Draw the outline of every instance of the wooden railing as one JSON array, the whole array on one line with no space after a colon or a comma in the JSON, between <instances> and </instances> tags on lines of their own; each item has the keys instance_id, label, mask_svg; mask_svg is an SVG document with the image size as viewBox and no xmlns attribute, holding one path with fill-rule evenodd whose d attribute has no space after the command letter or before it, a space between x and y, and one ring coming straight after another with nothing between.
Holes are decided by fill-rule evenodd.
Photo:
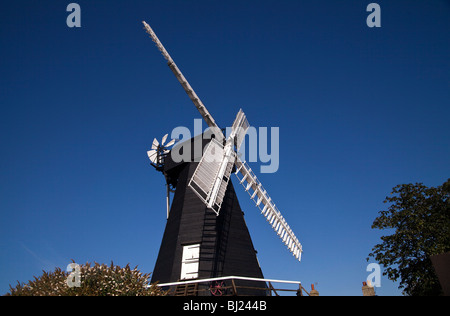
<instances>
[{"instance_id":1,"label":"wooden railing","mask_svg":"<svg viewBox=\"0 0 450 316\"><path fill-rule=\"evenodd\" d=\"M188 280L184 281L158 284L159 287L169 288L171 295L186 296L235 296L248 295L248 290L255 291L266 296L285 296L292 295L303 296L305 294L309 296L310 294L302 285L300 281L292 281L268 279L234 276L227 277L222 277L203 279ZM266 286L255 286L239 285L238 279L239 280L260 282ZM285 288L275 287L274 284L293 284L297 285L297 288Z\"/></svg>"}]
</instances>

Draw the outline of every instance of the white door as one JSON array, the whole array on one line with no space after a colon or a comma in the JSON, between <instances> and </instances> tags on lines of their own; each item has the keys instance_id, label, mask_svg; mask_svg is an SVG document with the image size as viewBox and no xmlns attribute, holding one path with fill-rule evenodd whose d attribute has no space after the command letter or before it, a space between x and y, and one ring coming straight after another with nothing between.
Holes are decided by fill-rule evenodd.
<instances>
[{"instance_id":1,"label":"white door","mask_svg":"<svg viewBox=\"0 0 450 316\"><path fill-rule=\"evenodd\" d=\"M180 280L193 279L198 278L200 248L200 244L194 244L192 245L183 246L181 274Z\"/></svg>"}]
</instances>

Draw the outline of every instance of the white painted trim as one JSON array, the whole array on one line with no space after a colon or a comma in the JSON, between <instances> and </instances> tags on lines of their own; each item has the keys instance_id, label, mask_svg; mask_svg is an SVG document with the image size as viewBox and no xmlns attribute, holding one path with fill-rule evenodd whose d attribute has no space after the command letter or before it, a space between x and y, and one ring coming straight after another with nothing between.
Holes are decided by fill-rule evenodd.
<instances>
[{"instance_id":1,"label":"white painted trim","mask_svg":"<svg viewBox=\"0 0 450 316\"><path fill-rule=\"evenodd\" d=\"M162 287L178 285L185 284L199 283L223 280L237 279L239 280L260 281L265 282L282 283L293 284L297 284L301 285L301 281L293 281L283 280L269 279L255 278L249 277L233 276L229 276L227 277L220 277L204 279L198 279L194 280L177 282L167 283L157 284L157 286Z\"/></svg>"}]
</instances>

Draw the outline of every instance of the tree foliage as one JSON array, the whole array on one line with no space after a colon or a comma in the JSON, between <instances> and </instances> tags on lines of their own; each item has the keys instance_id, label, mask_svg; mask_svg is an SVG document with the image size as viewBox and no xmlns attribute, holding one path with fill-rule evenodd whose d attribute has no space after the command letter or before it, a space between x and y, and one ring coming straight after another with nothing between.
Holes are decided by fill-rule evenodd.
<instances>
[{"instance_id":1,"label":"tree foliage","mask_svg":"<svg viewBox=\"0 0 450 316\"><path fill-rule=\"evenodd\" d=\"M110 266L103 264L96 263L92 266L88 263L80 266L80 287L74 286L70 287L67 282L70 273L57 268L52 272L43 272L42 276L36 277L25 284L19 283L14 287L10 286L10 292L5 295L10 296L160 296L168 294L153 283L151 286L149 279L150 273L142 274L137 268L131 269L128 263L124 268L115 265L111 262Z\"/></svg>"},{"instance_id":2,"label":"tree foliage","mask_svg":"<svg viewBox=\"0 0 450 316\"><path fill-rule=\"evenodd\" d=\"M426 187L422 183L410 184L404 184L394 187L391 196L386 197L384 203L390 203L388 209L379 212L379 216L373 221L372 229L394 229L392 234L381 237L382 243L375 245L369 255L385 267L382 275L387 275L390 280L396 281L400 279L400 287L405 295L442 295L440 285L431 262L430 256L450 251L450 178L445 183L437 187Z\"/></svg>"}]
</instances>

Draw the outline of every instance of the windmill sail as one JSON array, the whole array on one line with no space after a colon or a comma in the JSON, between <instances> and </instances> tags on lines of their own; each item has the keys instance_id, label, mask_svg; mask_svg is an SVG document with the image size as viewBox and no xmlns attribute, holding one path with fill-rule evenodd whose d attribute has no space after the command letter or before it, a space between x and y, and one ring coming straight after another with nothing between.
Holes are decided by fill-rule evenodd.
<instances>
[{"instance_id":1,"label":"windmill sail","mask_svg":"<svg viewBox=\"0 0 450 316\"><path fill-rule=\"evenodd\" d=\"M227 151L225 147L213 138L207 146L203 155L189 183L189 185L193 190L202 200L202 201L218 215L226 190L234 163L234 152L229 156L227 156Z\"/></svg>"},{"instance_id":2,"label":"windmill sail","mask_svg":"<svg viewBox=\"0 0 450 316\"><path fill-rule=\"evenodd\" d=\"M232 138L234 138L234 142L236 147L236 151L238 151L243 141L248 129L250 126L246 117L241 108L238 113L232 126L232 132L230 136Z\"/></svg>"},{"instance_id":3,"label":"windmill sail","mask_svg":"<svg viewBox=\"0 0 450 316\"><path fill-rule=\"evenodd\" d=\"M215 139L211 141L203 154L202 158L190 181L189 185L204 202L207 206L215 211L218 216L220 209L235 161L235 152L233 148L234 144L238 150L242 142L249 127L249 124L243 111L240 109L232 126L231 134L228 138L224 146Z\"/></svg>"},{"instance_id":4,"label":"windmill sail","mask_svg":"<svg viewBox=\"0 0 450 316\"><path fill-rule=\"evenodd\" d=\"M151 27L143 20L143 24L146 31L151 37L153 41L156 45L168 63L168 65L184 89L187 94L198 110L207 123L209 127L219 129L213 118L208 111L189 83L179 69L169 54L160 41Z\"/></svg>"},{"instance_id":5,"label":"windmill sail","mask_svg":"<svg viewBox=\"0 0 450 316\"><path fill-rule=\"evenodd\" d=\"M236 176L245 189L249 194L251 198L277 234L282 240L296 259L301 260L302 246L282 215L263 187L256 176L245 162L243 162L237 157L235 162L236 166ZM241 177L237 176L239 172L242 176Z\"/></svg>"}]
</instances>

